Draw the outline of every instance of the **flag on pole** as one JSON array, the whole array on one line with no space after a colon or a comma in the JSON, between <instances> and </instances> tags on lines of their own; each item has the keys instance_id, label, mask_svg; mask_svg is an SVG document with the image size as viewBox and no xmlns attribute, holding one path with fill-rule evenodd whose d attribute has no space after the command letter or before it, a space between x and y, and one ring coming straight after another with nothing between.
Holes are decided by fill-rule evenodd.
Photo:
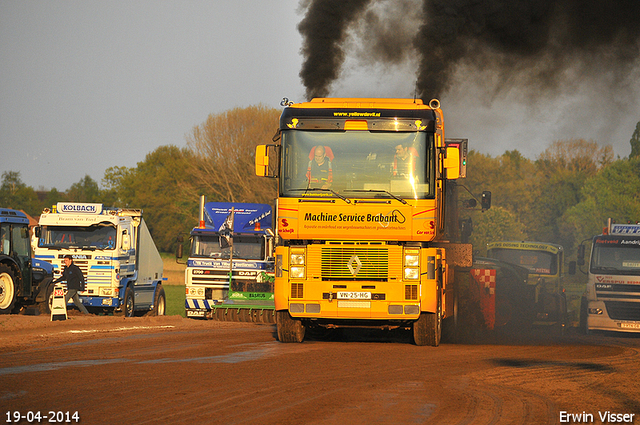
<instances>
[{"instance_id":1,"label":"flag on pole","mask_svg":"<svg viewBox=\"0 0 640 425\"><path fill-rule=\"evenodd\" d=\"M233 237L234 215L234 209L232 206L231 210L225 220L222 224L219 229L220 239L220 247L225 248L233 245Z\"/></svg>"}]
</instances>

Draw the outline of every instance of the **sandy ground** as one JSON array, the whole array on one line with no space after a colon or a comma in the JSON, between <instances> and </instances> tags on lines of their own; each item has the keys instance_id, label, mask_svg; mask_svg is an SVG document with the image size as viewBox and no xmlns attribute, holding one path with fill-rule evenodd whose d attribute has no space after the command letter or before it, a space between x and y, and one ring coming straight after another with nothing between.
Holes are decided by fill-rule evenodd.
<instances>
[{"instance_id":1,"label":"sandy ground","mask_svg":"<svg viewBox=\"0 0 640 425\"><path fill-rule=\"evenodd\" d=\"M407 333L398 332L347 331L329 340L307 340L301 344L282 344L275 340L275 325L188 320L177 316L131 318L71 315L68 321L51 322L47 316L15 316L0 316L0 415L31 412L77 412L83 424L135 423L314 424L386 424L409 423L448 424L540 424L579 423L562 421L562 414L587 414L588 423L603 423L598 417L605 412L632 415L630 423L640 423L640 337L626 335L553 335L543 332L514 339L494 338L463 344L442 344L438 347L415 347Z\"/></svg>"}]
</instances>

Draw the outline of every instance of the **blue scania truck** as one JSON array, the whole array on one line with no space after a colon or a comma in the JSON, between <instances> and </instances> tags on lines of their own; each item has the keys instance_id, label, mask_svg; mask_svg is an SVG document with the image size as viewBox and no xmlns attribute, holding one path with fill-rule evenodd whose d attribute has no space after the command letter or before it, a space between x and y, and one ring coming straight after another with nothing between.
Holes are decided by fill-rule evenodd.
<instances>
[{"instance_id":1,"label":"blue scania truck","mask_svg":"<svg viewBox=\"0 0 640 425\"><path fill-rule=\"evenodd\" d=\"M0 314L19 313L23 307L37 306L40 313L50 313L49 301L53 288L51 284L53 274L53 267L45 261L32 258L29 227L29 220L24 212L6 208L0 208Z\"/></svg>"},{"instance_id":2,"label":"blue scania truck","mask_svg":"<svg viewBox=\"0 0 640 425\"><path fill-rule=\"evenodd\" d=\"M206 202L202 196L200 203L200 217L198 226L193 228L190 235L191 247L185 273L185 289L186 293L185 306L187 317L228 321L242 321L264 323L275 323L273 290L274 274L274 234L272 230L272 207L266 204L217 202ZM179 245L177 258L182 258L182 245Z\"/></svg>"}]
</instances>

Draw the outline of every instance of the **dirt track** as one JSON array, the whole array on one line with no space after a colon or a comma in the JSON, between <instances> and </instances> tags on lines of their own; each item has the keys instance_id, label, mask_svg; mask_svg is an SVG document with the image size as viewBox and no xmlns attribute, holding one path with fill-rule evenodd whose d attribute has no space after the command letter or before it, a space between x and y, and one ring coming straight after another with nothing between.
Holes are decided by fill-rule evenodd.
<instances>
[{"instance_id":1,"label":"dirt track","mask_svg":"<svg viewBox=\"0 0 640 425\"><path fill-rule=\"evenodd\" d=\"M274 340L275 326L190 320L176 316L152 318L73 317L63 322L50 322L48 317L0 316L0 421L6 421L8 412L41 412L44 417L49 411L78 412L83 424L131 423L361 424L394 423L465 424L561 424L561 414L593 414L593 423L600 423L598 412L634 414L632 423L640 423L640 387L638 383L640 336L582 335L571 334L563 337L541 332L516 341L492 340L471 344L442 344L439 348L411 346L409 335L399 332L348 331L333 341L308 340L301 344L283 344Z\"/></svg>"}]
</instances>

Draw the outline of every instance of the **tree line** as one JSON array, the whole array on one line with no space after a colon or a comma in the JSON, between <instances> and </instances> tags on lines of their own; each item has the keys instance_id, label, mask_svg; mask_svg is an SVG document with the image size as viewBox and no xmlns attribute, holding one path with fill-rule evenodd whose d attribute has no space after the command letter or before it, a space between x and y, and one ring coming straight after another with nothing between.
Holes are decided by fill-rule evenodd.
<instances>
[{"instance_id":1,"label":"tree line","mask_svg":"<svg viewBox=\"0 0 640 425\"><path fill-rule=\"evenodd\" d=\"M0 206L20 209L37 218L43 209L60 201L95 202L114 207L142 208L147 224L160 251L171 252L176 248L176 235L188 233L198 222L198 199L202 193L210 201L272 203L276 196L276 181L255 176L254 158L256 145L270 142L277 128L281 110L258 105L210 115L202 124L195 126L186 138L186 147L162 146L151 152L135 167L114 166L107 169L100 185L87 174L63 193L55 189L40 194L22 182L19 172L3 171L0 189ZM476 196L486 190L492 191L492 208L487 211L460 208L460 220L471 220L473 229L470 239L476 253L484 256L486 243L496 240L529 240L562 244L570 256L583 240L600 233L608 217L623 222L640 220L640 121L630 139L631 153L628 158L615 158L611 146L581 139L554 141L535 159L524 158L516 149L495 157L470 150L468 156L467 178L460 181L467 190L460 190L461 202L468 192Z\"/></svg>"}]
</instances>

